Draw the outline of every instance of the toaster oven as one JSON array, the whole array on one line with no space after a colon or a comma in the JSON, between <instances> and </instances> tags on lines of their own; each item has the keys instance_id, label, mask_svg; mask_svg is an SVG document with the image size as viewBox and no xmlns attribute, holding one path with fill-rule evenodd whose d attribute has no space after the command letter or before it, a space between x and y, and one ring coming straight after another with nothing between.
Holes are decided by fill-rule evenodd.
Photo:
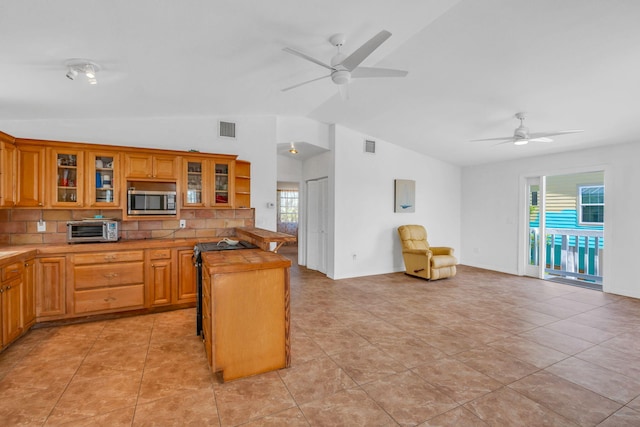
<instances>
[{"instance_id":1,"label":"toaster oven","mask_svg":"<svg viewBox=\"0 0 640 427\"><path fill-rule=\"evenodd\" d=\"M67 242L70 243L97 242L114 242L119 240L119 229L118 222L113 220L84 220L82 221L71 221L67 222Z\"/></svg>"}]
</instances>

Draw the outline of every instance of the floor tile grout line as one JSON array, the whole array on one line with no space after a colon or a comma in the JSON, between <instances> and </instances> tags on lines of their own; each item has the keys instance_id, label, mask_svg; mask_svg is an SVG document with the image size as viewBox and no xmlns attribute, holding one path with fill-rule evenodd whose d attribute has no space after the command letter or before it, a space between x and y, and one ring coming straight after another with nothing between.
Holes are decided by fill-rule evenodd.
<instances>
[{"instance_id":1,"label":"floor tile grout line","mask_svg":"<svg viewBox=\"0 0 640 427\"><path fill-rule=\"evenodd\" d=\"M106 324L103 324L102 327L93 340L92 344L88 347L76 369L69 379L63 390L58 397L55 404L52 407L45 419L43 425L46 425L49 419L53 413L71 384L73 380L82 366L85 361L87 356L95 345L102 331L106 328ZM64 328L68 325L62 326L57 326L54 328ZM72 324L67 326L73 326Z\"/></svg>"}]
</instances>

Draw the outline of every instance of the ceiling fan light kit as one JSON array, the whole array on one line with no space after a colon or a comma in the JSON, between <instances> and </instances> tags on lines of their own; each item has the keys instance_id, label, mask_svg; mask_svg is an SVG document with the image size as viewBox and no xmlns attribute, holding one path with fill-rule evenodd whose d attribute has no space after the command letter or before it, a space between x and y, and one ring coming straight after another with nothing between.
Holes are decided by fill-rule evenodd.
<instances>
[{"instance_id":1,"label":"ceiling fan light kit","mask_svg":"<svg viewBox=\"0 0 640 427\"><path fill-rule=\"evenodd\" d=\"M380 68L364 67L358 66L385 41L391 36L390 32L383 30L353 52L351 55L347 56L340 51L340 49L346 41L344 34L335 34L329 38L329 42L339 50L330 61L330 65L304 53L288 47L284 48L284 51L314 63L330 70L330 74L310 80L282 89L282 91L287 91L315 81L330 77L333 83L339 86L341 96L344 100L349 97L346 88L353 78L380 77L405 77L408 73L407 71Z\"/></svg>"},{"instance_id":2,"label":"ceiling fan light kit","mask_svg":"<svg viewBox=\"0 0 640 427\"><path fill-rule=\"evenodd\" d=\"M524 126L523 122L526 117L526 113L522 112L519 112L514 115L516 119L520 120L520 125L515 130L513 136L498 137L494 138L479 139L471 140L472 142L485 141L502 141L497 144L512 143L519 146L528 144L530 142L551 142L554 140L548 137L552 136L583 132L583 130L571 130L547 132L530 133L528 128Z\"/></svg>"},{"instance_id":3,"label":"ceiling fan light kit","mask_svg":"<svg viewBox=\"0 0 640 427\"><path fill-rule=\"evenodd\" d=\"M97 85L97 80L96 75L100 68L95 62L85 59L79 59L70 59L65 62L67 69L66 77L71 80L75 80L79 75L84 75L90 85Z\"/></svg>"}]
</instances>

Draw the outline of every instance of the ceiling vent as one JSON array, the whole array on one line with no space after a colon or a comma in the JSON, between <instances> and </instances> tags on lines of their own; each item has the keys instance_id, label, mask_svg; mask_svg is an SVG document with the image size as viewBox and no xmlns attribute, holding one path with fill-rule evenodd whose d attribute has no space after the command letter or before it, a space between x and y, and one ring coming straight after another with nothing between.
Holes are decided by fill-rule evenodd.
<instances>
[{"instance_id":1,"label":"ceiling vent","mask_svg":"<svg viewBox=\"0 0 640 427\"><path fill-rule=\"evenodd\" d=\"M219 121L219 136L222 137L232 138L236 138L236 123L231 122Z\"/></svg>"},{"instance_id":2,"label":"ceiling vent","mask_svg":"<svg viewBox=\"0 0 640 427\"><path fill-rule=\"evenodd\" d=\"M364 147L364 152L369 153L375 154L375 141L371 140L365 140Z\"/></svg>"}]
</instances>

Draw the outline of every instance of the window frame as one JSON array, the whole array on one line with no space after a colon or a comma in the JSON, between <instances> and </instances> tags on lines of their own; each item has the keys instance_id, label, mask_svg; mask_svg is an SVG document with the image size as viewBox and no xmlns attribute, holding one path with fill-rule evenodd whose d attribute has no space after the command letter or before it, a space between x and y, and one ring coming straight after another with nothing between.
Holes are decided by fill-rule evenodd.
<instances>
[{"instance_id":1,"label":"window frame","mask_svg":"<svg viewBox=\"0 0 640 427\"><path fill-rule=\"evenodd\" d=\"M604 185L579 185L578 188L578 199L577 203L578 217L578 224L586 226L604 226L604 205L605 207L604 198ZM592 207L595 206L602 206L602 222L589 222L583 220L583 207ZM602 203L583 203L583 189L598 188L602 189Z\"/></svg>"},{"instance_id":2,"label":"window frame","mask_svg":"<svg viewBox=\"0 0 640 427\"><path fill-rule=\"evenodd\" d=\"M297 224L299 221L299 190L287 189L278 189L278 203L277 205L278 211L277 215L278 223L292 223ZM283 205L283 193L295 193L297 197L284 197L285 200L295 200L295 204L289 204ZM283 208L288 208L295 208L295 213L291 212L283 212ZM294 219L291 217L295 216L295 221L283 221L282 219L283 215L288 217L288 219Z\"/></svg>"}]
</instances>

